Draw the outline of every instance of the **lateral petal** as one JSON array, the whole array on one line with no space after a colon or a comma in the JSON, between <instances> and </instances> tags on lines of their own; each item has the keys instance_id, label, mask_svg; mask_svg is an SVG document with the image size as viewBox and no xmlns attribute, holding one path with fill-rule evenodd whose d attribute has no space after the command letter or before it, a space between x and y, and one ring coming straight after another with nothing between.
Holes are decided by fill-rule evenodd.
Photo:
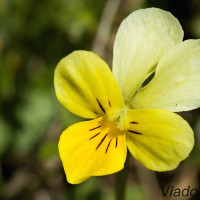
<instances>
[{"instance_id":1,"label":"lateral petal","mask_svg":"<svg viewBox=\"0 0 200 200\"><path fill-rule=\"evenodd\" d=\"M141 9L136 11L131 14L122 22L118 31L116 37L114 45L113 60L113 72L116 79L122 92L125 101L130 102L135 93L146 78L154 71L159 60L171 47L181 42L183 38L183 31L177 19L168 12L162 10L157 8L150 8L146 9Z\"/></svg>"},{"instance_id":2,"label":"lateral petal","mask_svg":"<svg viewBox=\"0 0 200 200\"><path fill-rule=\"evenodd\" d=\"M138 92L131 103L134 108L160 108L168 110L175 112L186 111L194 109L200 107L200 40L187 40L172 48L160 61L156 70L155 76L149 84Z\"/></svg>"},{"instance_id":3,"label":"lateral petal","mask_svg":"<svg viewBox=\"0 0 200 200\"><path fill-rule=\"evenodd\" d=\"M71 126L64 131L61 135L59 143L59 151L66 175L66 177L69 183L76 184L80 183L87 179L91 176L98 176L110 174L116 172L120 170L124 167L124 163L126 158L126 138L124 133L119 131L117 136L116 133L117 129L112 127L113 126L108 126L109 122L107 122L105 116L97 119L78 123Z\"/></svg>"},{"instance_id":4,"label":"lateral petal","mask_svg":"<svg viewBox=\"0 0 200 200\"><path fill-rule=\"evenodd\" d=\"M87 51L74 51L74 52L62 59L58 64L55 70L54 80L54 84L57 98L68 110L75 114L85 118L95 118L101 116L105 114L110 114L115 112L123 108L124 104L122 96L120 90L112 73L106 63L94 53Z\"/></svg>"},{"instance_id":5,"label":"lateral petal","mask_svg":"<svg viewBox=\"0 0 200 200\"><path fill-rule=\"evenodd\" d=\"M152 170L159 171L166 171L171 170L177 167L181 161L187 158L193 147L194 143L194 139L193 132L188 123L184 120L178 115L169 111L164 110L160 109L135 109L133 110L128 110L126 115L126 119L124 123L125 128L127 131L127 145L132 155L146 167Z\"/></svg>"}]
</instances>

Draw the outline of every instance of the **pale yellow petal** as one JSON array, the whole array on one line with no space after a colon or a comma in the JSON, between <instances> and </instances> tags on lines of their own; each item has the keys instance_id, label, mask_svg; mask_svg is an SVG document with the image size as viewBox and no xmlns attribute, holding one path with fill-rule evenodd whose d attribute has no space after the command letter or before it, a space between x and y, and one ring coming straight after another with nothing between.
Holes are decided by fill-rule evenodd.
<instances>
[{"instance_id":1,"label":"pale yellow petal","mask_svg":"<svg viewBox=\"0 0 200 200\"><path fill-rule=\"evenodd\" d=\"M124 106L123 99L120 90L112 73L106 63L94 53L87 51L75 51L61 60L58 64L55 70L54 81L55 89L58 100L71 112L82 117L89 118L95 118L107 114L115 113L117 110L121 110Z\"/></svg>"},{"instance_id":2,"label":"pale yellow petal","mask_svg":"<svg viewBox=\"0 0 200 200\"><path fill-rule=\"evenodd\" d=\"M181 27L177 19L170 14L170 13L157 8L150 8L146 9L141 9L134 12L127 17L122 23L117 33L114 45L113 72L120 87L124 100L129 102L132 98L139 87L148 76L154 71L157 64L160 58L173 46L181 42L183 38L183 32Z\"/></svg>"},{"instance_id":3,"label":"pale yellow petal","mask_svg":"<svg viewBox=\"0 0 200 200\"><path fill-rule=\"evenodd\" d=\"M191 110L200 107L200 40L187 40L176 46L171 49L160 61L156 70L155 76L151 82L145 87L138 92L131 103L134 108L161 108L169 110L175 112Z\"/></svg>"},{"instance_id":4,"label":"pale yellow petal","mask_svg":"<svg viewBox=\"0 0 200 200\"><path fill-rule=\"evenodd\" d=\"M126 116L125 124L124 125L127 132L127 145L132 155L146 167L152 170L159 171L166 171L171 170L177 167L181 161L187 158L193 147L194 143L194 139L193 132L188 123L184 120L178 115L166 110L158 109L135 109L133 110L128 110Z\"/></svg>"},{"instance_id":5,"label":"pale yellow petal","mask_svg":"<svg viewBox=\"0 0 200 200\"><path fill-rule=\"evenodd\" d=\"M59 151L60 155L64 168L68 182L73 184L77 184L82 182L87 179L91 176L97 176L110 174L118 171L123 168L126 157L126 138L124 133L122 133L111 125L107 122L105 116L97 119L89 121L80 122L71 126L63 132L60 138L59 145Z\"/></svg>"}]
</instances>

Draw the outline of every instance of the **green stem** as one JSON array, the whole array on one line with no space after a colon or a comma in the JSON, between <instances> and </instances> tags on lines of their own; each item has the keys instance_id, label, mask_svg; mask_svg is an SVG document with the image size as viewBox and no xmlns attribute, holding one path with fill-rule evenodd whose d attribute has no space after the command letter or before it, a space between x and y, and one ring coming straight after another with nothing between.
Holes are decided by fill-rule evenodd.
<instances>
[{"instance_id":1,"label":"green stem","mask_svg":"<svg viewBox=\"0 0 200 200\"><path fill-rule=\"evenodd\" d=\"M125 194L127 182L128 172L128 160L129 156L127 151L127 157L124 168L123 170L117 173L116 172L115 183L115 192L116 200L125 200Z\"/></svg>"}]
</instances>

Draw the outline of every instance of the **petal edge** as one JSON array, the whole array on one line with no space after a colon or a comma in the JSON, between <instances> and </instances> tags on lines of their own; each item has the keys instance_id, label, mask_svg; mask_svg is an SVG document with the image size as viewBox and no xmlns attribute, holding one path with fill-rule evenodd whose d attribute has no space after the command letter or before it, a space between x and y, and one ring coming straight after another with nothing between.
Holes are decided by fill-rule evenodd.
<instances>
[{"instance_id":1,"label":"petal edge","mask_svg":"<svg viewBox=\"0 0 200 200\"><path fill-rule=\"evenodd\" d=\"M113 62L113 72L119 85L123 95L125 101L130 102L135 93L139 87L148 76L154 71L157 64L160 58L168 51L170 47L175 45L181 42L183 38L183 31L180 24L176 18L170 13L157 8L150 8L146 9L141 9L134 12L127 17L121 24L117 33L116 38L114 43Z\"/></svg>"},{"instance_id":2,"label":"petal edge","mask_svg":"<svg viewBox=\"0 0 200 200\"><path fill-rule=\"evenodd\" d=\"M125 135L119 135L117 140L115 137L111 137L108 133L110 131L109 127L103 125L102 123L104 119L103 117L97 119L78 123L71 126L64 131L61 135L59 143L59 151L66 175L66 177L69 183L76 184L80 183L87 179L91 176L96 176L105 175L117 172L123 168L126 157L126 140ZM118 145L116 147L116 140Z\"/></svg>"},{"instance_id":3,"label":"petal edge","mask_svg":"<svg viewBox=\"0 0 200 200\"><path fill-rule=\"evenodd\" d=\"M158 65L155 76L150 83L140 90L132 100L131 105L135 108L160 108L168 110L175 112L186 111L194 109L200 107L200 44L200 40L187 40L172 48L165 56L163 56Z\"/></svg>"},{"instance_id":4,"label":"petal edge","mask_svg":"<svg viewBox=\"0 0 200 200\"><path fill-rule=\"evenodd\" d=\"M178 115L169 111L164 110L160 109L136 109L127 111L127 114L125 124L126 129L133 132L127 132L127 144L128 148L134 157L143 164L146 168L156 171L167 171L175 169L183 159L187 158L193 147L194 143L194 139L193 132L188 123L184 120ZM141 133L137 134L134 133Z\"/></svg>"},{"instance_id":5,"label":"petal edge","mask_svg":"<svg viewBox=\"0 0 200 200\"><path fill-rule=\"evenodd\" d=\"M54 77L54 83L56 95L58 99L68 110L77 115L86 118L95 118L114 112L123 108L124 106L124 102L122 97L121 92L113 75L107 64L99 57L95 54L91 52L87 51L75 51L61 60L56 67Z\"/></svg>"}]
</instances>

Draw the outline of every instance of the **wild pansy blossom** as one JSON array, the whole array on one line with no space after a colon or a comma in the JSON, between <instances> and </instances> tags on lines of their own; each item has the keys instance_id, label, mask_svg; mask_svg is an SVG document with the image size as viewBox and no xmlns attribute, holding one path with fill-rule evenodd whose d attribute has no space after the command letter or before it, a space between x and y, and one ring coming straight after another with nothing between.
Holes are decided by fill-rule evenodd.
<instances>
[{"instance_id":1,"label":"wild pansy blossom","mask_svg":"<svg viewBox=\"0 0 200 200\"><path fill-rule=\"evenodd\" d=\"M173 112L186 111L200 107L200 40L187 40L182 43L183 31L177 19L168 12L155 8L137 10L129 15L121 24L114 43L113 62L113 75L105 62L94 53L87 51L75 51L61 60L56 67L54 81L56 94L59 101L71 112L82 117L92 119L87 121L77 123L66 129L61 135L59 143L59 151L68 182L75 184L80 183L92 176L98 176L110 174L121 170L124 165L128 148L134 157L149 169L157 171L167 171L176 168L190 153L194 144L194 138L193 131L185 120ZM142 88L144 81L155 71L155 76L146 86Z\"/></svg>"}]
</instances>

